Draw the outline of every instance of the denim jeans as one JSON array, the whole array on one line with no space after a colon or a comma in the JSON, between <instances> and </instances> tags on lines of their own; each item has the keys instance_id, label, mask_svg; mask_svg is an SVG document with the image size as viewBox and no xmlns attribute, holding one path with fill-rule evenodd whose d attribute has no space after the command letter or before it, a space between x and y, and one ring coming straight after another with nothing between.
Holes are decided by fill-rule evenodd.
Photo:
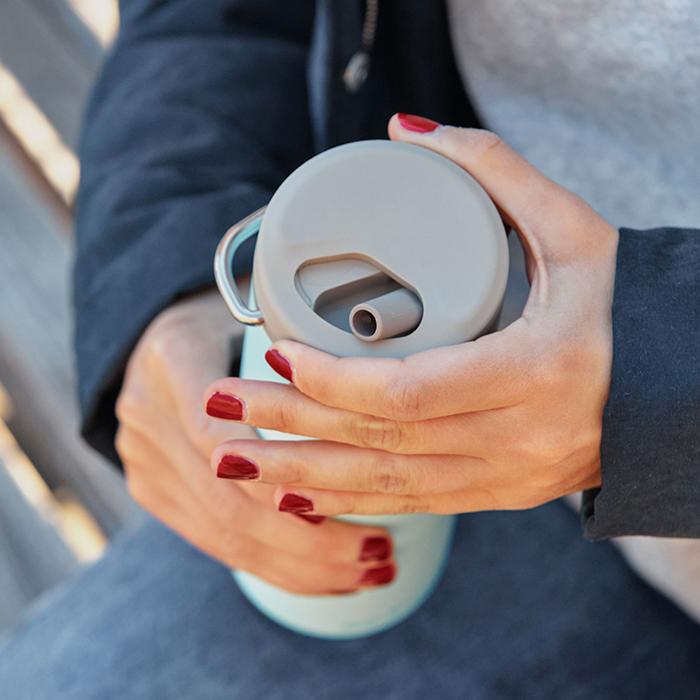
<instances>
[{"instance_id":1,"label":"denim jeans","mask_svg":"<svg viewBox=\"0 0 700 700\"><path fill-rule=\"evenodd\" d=\"M629 570L612 545L583 541L577 517L557 502L531 511L467 515L460 517L452 556L442 582L424 607L400 626L369 639L327 642L299 636L270 622L242 598L227 569L198 552L152 520L117 540L105 557L75 580L41 600L22 625L0 645L0 697L4 700L129 700L308 699L519 698L596 698L700 698L700 628Z\"/></svg>"}]
</instances>

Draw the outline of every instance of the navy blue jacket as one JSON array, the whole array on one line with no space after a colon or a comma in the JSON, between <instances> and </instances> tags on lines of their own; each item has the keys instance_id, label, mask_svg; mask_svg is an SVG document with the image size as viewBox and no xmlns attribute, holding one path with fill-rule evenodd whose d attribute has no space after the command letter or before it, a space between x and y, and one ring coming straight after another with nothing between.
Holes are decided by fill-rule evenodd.
<instances>
[{"instance_id":1,"label":"navy blue jacket","mask_svg":"<svg viewBox=\"0 0 700 700\"><path fill-rule=\"evenodd\" d=\"M212 262L215 245L229 225L264 204L288 173L316 152L350 140L385 137L386 121L396 110L424 114L446 124L479 125L454 64L443 3L418 0L381 0L369 77L356 93L343 84L343 70L360 45L365 4L359 0L205 0L121 0L121 32L106 61L88 105L81 143L82 178L77 204L77 252L75 270L76 348L85 438L100 451L117 461L113 443L116 422L114 404L129 353L150 319L176 299L213 283ZM661 228L651 231L621 230L613 313L614 357L611 391L604 418L601 489L587 493L583 505L584 532L593 539L628 534L700 537L700 230Z\"/></svg>"}]
</instances>

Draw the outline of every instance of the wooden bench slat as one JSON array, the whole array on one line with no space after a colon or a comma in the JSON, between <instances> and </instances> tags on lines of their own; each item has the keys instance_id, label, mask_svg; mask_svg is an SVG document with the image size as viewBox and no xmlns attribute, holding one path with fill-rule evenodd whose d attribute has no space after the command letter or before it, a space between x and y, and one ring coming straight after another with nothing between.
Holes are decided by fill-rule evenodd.
<instances>
[{"instance_id":1,"label":"wooden bench slat","mask_svg":"<svg viewBox=\"0 0 700 700\"><path fill-rule=\"evenodd\" d=\"M80 120L85 98L102 58L102 50L97 40L64 0L4 0L0 5L0 61L8 67L57 130L66 144L73 148L77 143Z\"/></svg>"},{"instance_id":2,"label":"wooden bench slat","mask_svg":"<svg viewBox=\"0 0 700 700\"><path fill-rule=\"evenodd\" d=\"M6 471L0 454L0 630L14 623L23 609L40 594L72 575L79 567L78 561L70 551L50 523L46 522L25 498Z\"/></svg>"},{"instance_id":3,"label":"wooden bench slat","mask_svg":"<svg viewBox=\"0 0 700 700\"><path fill-rule=\"evenodd\" d=\"M71 258L69 240L57 234L51 210L44 208L27 183L20 178L0 141L0 329L0 380L13 402L13 416L9 424L19 443L50 485L63 484L70 488L108 534L113 534L134 511L133 503L126 493L121 477L100 457L83 444L78 435L78 412L74 386L70 306L70 272Z\"/></svg>"}]
</instances>

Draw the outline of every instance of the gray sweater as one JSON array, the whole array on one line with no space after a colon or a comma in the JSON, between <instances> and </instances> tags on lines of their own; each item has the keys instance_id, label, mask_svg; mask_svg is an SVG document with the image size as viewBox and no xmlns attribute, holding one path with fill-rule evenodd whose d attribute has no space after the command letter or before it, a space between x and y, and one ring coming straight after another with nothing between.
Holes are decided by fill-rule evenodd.
<instances>
[{"instance_id":1,"label":"gray sweater","mask_svg":"<svg viewBox=\"0 0 700 700\"><path fill-rule=\"evenodd\" d=\"M700 4L685 0L611 0L605 3L580 0L448 0L451 36L461 76L483 121L552 179L582 196L613 224L649 228L661 225L692 226L700 221ZM700 540L629 537L615 540L637 571L700 621ZM521 266L511 276L506 308L511 318L516 315L525 283Z\"/></svg>"},{"instance_id":2,"label":"gray sweater","mask_svg":"<svg viewBox=\"0 0 700 700\"><path fill-rule=\"evenodd\" d=\"M470 95L485 124L500 135L552 179L581 195L613 225L640 228L662 226L698 226L700 211L700 2L689 0L520 0L448 0L451 30L458 66Z\"/></svg>"}]
</instances>

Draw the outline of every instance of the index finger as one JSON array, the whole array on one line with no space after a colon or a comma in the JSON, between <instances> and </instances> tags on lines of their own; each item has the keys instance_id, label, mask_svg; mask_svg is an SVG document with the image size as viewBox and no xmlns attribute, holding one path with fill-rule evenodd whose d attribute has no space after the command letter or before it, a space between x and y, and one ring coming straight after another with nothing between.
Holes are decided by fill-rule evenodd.
<instances>
[{"instance_id":1,"label":"index finger","mask_svg":"<svg viewBox=\"0 0 700 700\"><path fill-rule=\"evenodd\" d=\"M462 344L429 350L401 359L360 357L340 358L293 341L279 341L273 346L292 369L286 373L301 392L325 405L400 421L416 421L468 412L499 408L517 404L525 397L534 362L525 333L521 333L516 327L520 322L516 322L505 330Z\"/></svg>"}]
</instances>

